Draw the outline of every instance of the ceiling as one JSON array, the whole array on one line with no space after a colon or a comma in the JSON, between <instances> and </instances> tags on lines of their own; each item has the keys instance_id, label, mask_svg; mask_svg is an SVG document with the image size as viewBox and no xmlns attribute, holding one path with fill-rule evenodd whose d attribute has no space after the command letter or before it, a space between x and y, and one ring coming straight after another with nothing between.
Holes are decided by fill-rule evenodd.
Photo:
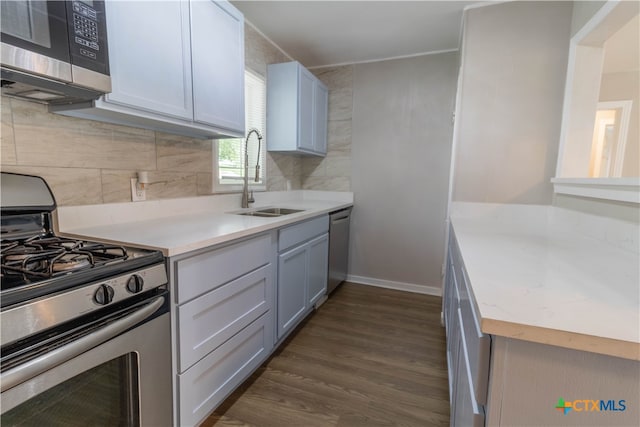
<instances>
[{"instance_id":1,"label":"ceiling","mask_svg":"<svg viewBox=\"0 0 640 427\"><path fill-rule=\"evenodd\" d=\"M365 62L458 49L463 8L479 1L283 1L242 1L231 1L244 15L246 20L293 58L308 68L353 63Z\"/></svg>"}]
</instances>

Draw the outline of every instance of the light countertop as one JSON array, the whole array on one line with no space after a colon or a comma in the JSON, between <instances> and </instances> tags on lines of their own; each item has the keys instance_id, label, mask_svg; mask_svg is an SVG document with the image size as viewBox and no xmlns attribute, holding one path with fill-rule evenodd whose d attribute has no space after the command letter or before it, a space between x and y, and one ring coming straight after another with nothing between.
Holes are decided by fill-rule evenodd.
<instances>
[{"instance_id":1,"label":"light countertop","mask_svg":"<svg viewBox=\"0 0 640 427\"><path fill-rule=\"evenodd\" d=\"M632 359L640 361L640 257L638 253L638 225L596 217L549 206L498 205L461 203L453 206L451 220L481 321L481 330L485 333Z\"/></svg>"},{"instance_id":2,"label":"light countertop","mask_svg":"<svg viewBox=\"0 0 640 427\"><path fill-rule=\"evenodd\" d=\"M159 250L166 256L174 256L274 229L353 205L353 193L336 193L300 191L256 195L256 204L246 211L274 206L302 210L302 212L270 218L239 215L239 196L220 196L147 202L58 208L58 231L62 235Z\"/></svg>"}]
</instances>

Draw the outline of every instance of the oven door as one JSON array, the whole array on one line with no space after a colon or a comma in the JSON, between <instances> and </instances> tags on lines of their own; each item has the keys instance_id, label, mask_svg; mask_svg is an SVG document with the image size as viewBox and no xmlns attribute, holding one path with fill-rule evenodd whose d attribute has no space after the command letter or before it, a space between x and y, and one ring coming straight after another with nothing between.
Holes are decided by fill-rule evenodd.
<instances>
[{"instance_id":1,"label":"oven door","mask_svg":"<svg viewBox=\"0 0 640 427\"><path fill-rule=\"evenodd\" d=\"M158 316L158 311L166 309L166 296L162 296L133 313L86 336L2 374L1 414L0 423L3 427L17 425L76 426L132 426L151 425L156 426L171 425L172 411L170 318L168 311ZM91 339L97 339L101 342L92 346ZM90 346L89 350L83 351L83 346Z\"/></svg>"}]
</instances>

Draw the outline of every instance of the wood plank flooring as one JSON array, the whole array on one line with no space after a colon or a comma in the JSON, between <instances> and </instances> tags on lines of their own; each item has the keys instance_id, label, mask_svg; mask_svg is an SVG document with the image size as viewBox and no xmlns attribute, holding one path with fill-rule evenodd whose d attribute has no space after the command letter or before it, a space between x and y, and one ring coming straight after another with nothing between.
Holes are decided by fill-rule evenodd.
<instances>
[{"instance_id":1,"label":"wood plank flooring","mask_svg":"<svg viewBox=\"0 0 640 427\"><path fill-rule=\"evenodd\" d=\"M261 367L204 422L201 426L368 426L445 426L449 424L449 403L444 329L440 325L441 298L348 283L343 283L332 296L296 330L265 364Z\"/></svg>"}]
</instances>

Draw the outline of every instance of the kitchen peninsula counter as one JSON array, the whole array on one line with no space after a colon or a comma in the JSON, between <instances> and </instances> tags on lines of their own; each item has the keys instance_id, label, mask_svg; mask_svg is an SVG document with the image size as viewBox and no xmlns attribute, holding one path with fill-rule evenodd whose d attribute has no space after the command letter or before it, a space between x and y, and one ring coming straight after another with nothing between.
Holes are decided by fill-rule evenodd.
<instances>
[{"instance_id":1,"label":"kitchen peninsula counter","mask_svg":"<svg viewBox=\"0 0 640 427\"><path fill-rule=\"evenodd\" d=\"M640 361L640 258L638 252L638 224L597 217L550 206L505 205L470 203L453 203L451 222L472 291L482 333L579 350Z\"/></svg>"}]
</instances>

